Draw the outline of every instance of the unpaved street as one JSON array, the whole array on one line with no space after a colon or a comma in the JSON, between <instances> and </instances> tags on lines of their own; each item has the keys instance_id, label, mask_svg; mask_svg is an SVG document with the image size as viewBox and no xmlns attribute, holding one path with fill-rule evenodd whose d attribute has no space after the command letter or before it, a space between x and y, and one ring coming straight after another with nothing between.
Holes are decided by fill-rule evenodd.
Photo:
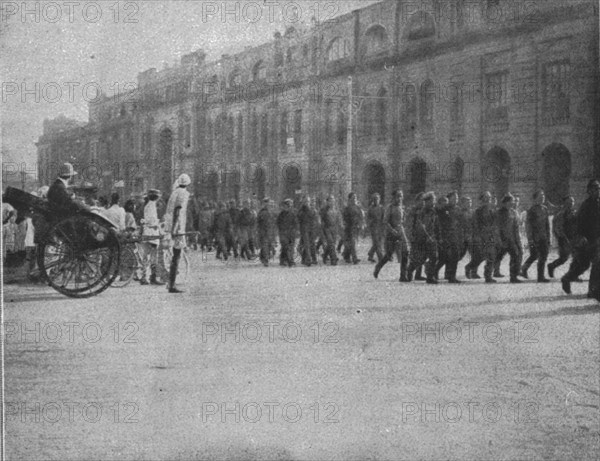
<instances>
[{"instance_id":1,"label":"unpaved street","mask_svg":"<svg viewBox=\"0 0 600 461\"><path fill-rule=\"evenodd\" d=\"M492 287L473 280L458 286L397 283L398 264L389 264L375 281L370 264L285 268L274 265L268 268L247 262L225 264L192 252L193 273L183 295L169 295L163 287L145 287L135 284L85 300L72 300L41 286L6 285L4 294L6 453L8 460L174 459L295 460L388 460L597 459L599 452L599 328L600 308L596 301L585 299L585 284L573 284L575 296L565 297L558 283L509 285L506 279Z\"/></svg>"}]
</instances>

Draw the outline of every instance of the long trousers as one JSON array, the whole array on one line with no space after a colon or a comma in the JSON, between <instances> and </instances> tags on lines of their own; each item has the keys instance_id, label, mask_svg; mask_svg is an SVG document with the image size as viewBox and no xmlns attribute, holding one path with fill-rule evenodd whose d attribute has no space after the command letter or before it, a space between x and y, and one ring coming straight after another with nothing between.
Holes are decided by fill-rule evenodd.
<instances>
[{"instance_id":1,"label":"long trousers","mask_svg":"<svg viewBox=\"0 0 600 461\"><path fill-rule=\"evenodd\" d=\"M481 264L481 263L485 261L484 274L486 280L491 279L493 274L495 262L497 255L497 248L496 244L492 242L488 243L478 242L474 242L472 246L472 254L471 259L466 268L468 272L476 272Z\"/></svg>"},{"instance_id":2,"label":"long trousers","mask_svg":"<svg viewBox=\"0 0 600 461\"><path fill-rule=\"evenodd\" d=\"M525 273L533 263L537 260L537 267L538 279L544 278L545 272L545 267L548 256L549 250L549 242L544 240L540 240L531 243L529 248L530 254L528 258L523 265L522 269Z\"/></svg>"},{"instance_id":3,"label":"long trousers","mask_svg":"<svg viewBox=\"0 0 600 461\"><path fill-rule=\"evenodd\" d=\"M516 243L508 243L498 247L498 251L497 256L495 267L495 271L499 270L499 264L503 257L508 253L510 257L510 278L513 280L517 278L521 265L523 252Z\"/></svg>"},{"instance_id":4,"label":"long trousers","mask_svg":"<svg viewBox=\"0 0 600 461\"><path fill-rule=\"evenodd\" d=\"M346 261L350 261L355 262L358 260L356 250L356 242L358 238L358 232L350 232L346 231L344 241L345 248L343 253L343 257Z\"/></svg>"},{"instance_id":5,"label":"long trousers","mask_svg":"<svg viewBox=\"0 0 600 461\"><path fill-rule=\"evenodd\" d=\"M368 253L368 258L371 260L376 252L379 261L382 261L383 255L382 246L383 238L382 234L380 230L374 229L376 230L371 230L370 234L371 234L372 245ZM387 241L386 244L387 246Z\"/></svg>"},{"instance_id":6,"label":"long trousers","mask_svg":"<svg viewBox=\"0 0 600 461\"><path fill-rule=\"evenodd\" d=\"M558 238L558 243L559 257L549 265L554 269L560 266L566 262L573 252L573 248L568 239L561 237Z\"/></svg>"},{"instance_id":7,"label":"long trousers","mask_svg":"<svg viewBox=\"0 0 600 461\"><path fill-rule=\"evenodd\" d=\"M410 263L408 268L408 272L411 273L419 266L425 264L425 271L428 279L435 279L435 273L438 257L437 242L414 242L411 247L410 256Z\"/></svg>"},{"instance_id":8,"label":"long trousers","mask_svg":"<svg viewBox=\"0 0 600 461\"><path fill-rule=\"evenodd\" d=\"M597 296L600 292L600 242L596 241L579 247L575 250L571 264L568 272L565 274L564 279L571 281L575 280L585 272L591 265L591 271L589 280L588 293Z\"/></svg>"},{"instance_id":9,"label":"long trousers","mask_svg":"<svg viewBox=\"0 0 600 461\"><path fill-rule=\"evenodd\" d=\"M281 247L280 259L280 263L283 265L294 266L294 256L295 238L292 236L280 234L279 239Z\"/></svg>"},{"instance_id":10,"label":"long trousers","mask_svg":"<svg viewBox=\"0 0 600 461\"><path fill-rule=\"evenodd\" d=\"M384 257L380 258L376 266L378 272L388 262L392 260L393 255L396 254L397 259L400 263L400 277L403 281L407 275L409 256L409 250L407 245L402 240L388 237L385 241L385 252Z\"/></svg>"},{"instance_id":11,"label":"long trousers","mask_svg":"<svg viewBox=\"0 0 600 461\"><path fill-rule=\"evenodd\" d=\"M436 267L436 277L438 274L440 269L444 266L446 266L445 271L445 278L452 280L456 279L456 276L458 263L461 257L462 245L458 242L442 242L440 246L439 257Z\"/></svg>"},{"instance_id":12,"label":"long trousers","mask_svg":"<svg viewBox=\"0 0 600 461\"><path fill-rule=\"evenodd\" d=\"M323 262L326 263L328 258L330 260L331 264L335 265L338 261L336 250L336 239L335 232L327 229L323 229L323 236L324 240L323 243L324 247Z\"/></svg>"}]
</instances>

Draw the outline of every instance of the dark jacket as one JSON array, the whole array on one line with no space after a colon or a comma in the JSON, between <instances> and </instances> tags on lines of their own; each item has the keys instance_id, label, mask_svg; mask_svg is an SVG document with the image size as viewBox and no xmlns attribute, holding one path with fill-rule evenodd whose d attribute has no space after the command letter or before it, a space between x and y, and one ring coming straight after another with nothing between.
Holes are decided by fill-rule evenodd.
<instances>
[{"instance_id":1,"label":"dark jacket","mask_svg":"<svg viewBox=\"0 0 600 461\"><path fill-rule=\"evenodd\" d=\"M577 216L573 210L561 209L555 216L553 220L553 231L554 235L558 238L564 238L570 241L576 236L577 232Z\"/></svg>"},{"instance_id":2,"label":"dark jacket","mask_svg":"<svg viewBox=\"0 0 600 461\"><path fill-rule=\"evenodd\" d=\"M300 209L298 213L298 220L301 233L310 232L315 232L318 228L319 218L317 212L304 204Z\"/></svg>"},{"instance_id":3,"label":"dark jacket","mask_svg":"<svg viewBox=\"0 0 600 461\"><path fill-rule=\"evenodd\" d=\"M589 197L582 204L577 214L577 229L580 236L584 237L591 243L600 238L600 201Z\"/></svg>"},{"instance_id":4,"label":"dark jacket","mask_svg":"<svg viewBox=\"0 0 600 461\"><path fill-rule=\"evenodd\" d=\"M213 232L217 235L231 235L232 231L232 227L231 218L229 210L218 210L214 216L214 227Z\"/></svg>"},{"instance_id":5,"label":"dark jacket","mask_svg":"<svg viewBox=\"0 0 600 461\"><path fill-rule=\"evenodd\" d=\"M418 213L416 217L416 224L413 238L415 242L426 242L432 240L436 242L440 242L440 231L438 215L435 209L428 209L424 207Z\"/></svg>"},{"instance_id":6,"label":"dark jacket","mask_svg":"<svg viewBox=\"0 0 600 461\"><path fill-rule=\"evenodd\" d=\"M447 205L442 209L440 210L439 214L441 233L441 237L443 241L452 243L461 244L464 242L464 229L465 227L463 211L456 205Z\"/></svg>"},{"instance_id":7,"label":"dark jacket","mask_svg":"<svg viewBox=\"0 0 600 461\"><path fill-rule=\"evenodd\" d=\"M274 233L275 221L274 216L267 208L263 208L258 212L257 223L259 239L263 240L267 239L271 239L274 237Z\"/></svg>"},{"instance_id":8,"label":"dark jacket","mask_svg":"<svg viewBox=\"0 0 600 461\"><path fill-rule=\"evenodd\" d=\"M473 219L473 232L474 240L485 244L498 243L500 239L497 226L497 218L496 211L489 205L482 205L476 209Z\"/></svg>"},{"instance_id":9,"label":"dark jacket","mask_svg":"<svg viewBox=\"0 0 600 461\"><path fill-rule=\"evenodd\" d=\"M363 216L362 211L358 205L349 205L344 208L343 215L343 219L345 231L348 234L357 234L362 226L363 220Z\"/></svg>"},{"instance_id":10,"label":"dark jacket","mask_svg":"<svg viewBox=\"0 0 600 461\"><path fill-rule=\"evenodd\" d=\"M369 207L367 214L367 222L369 229L371 233L382 232L384 227L384 218L385 212L384 207L380 205L376 206L372 205L374 206Z\"/></svg>"},{"instance_id":11,"label":"dark jacket","mask_svg":"<svg viewBox=\"0 0 600 461\"><path fill-rule=\"evenodd\" d=\"M534 205L528 210L526 222L527 234L528 240L532 242L543 241L550 242L550 232L548 208L545 205Z\"/></svg>"},{"instance_id":12,"label":"dark jacket","mask_svg":"<svg viewBox=\"0 0 600 461\"><path fill-rule=\"evenodd\" d=\"M298 227L298 222L297 218L295 214L292 210L284 210L279 213L277 220L277 226L280 234L287 236L291 238L295 238Z\"/></svg>"},{"instance_id":13,"label":"dark jacket","mask_svg":"<svg viewBox=\"0 0 600 461\"><path fill-rule=\"evenodd\" d=\"M512 209L500 208L497 214L497 220L500 239L500 243L504 246L512 246L514 245L521 246L518 217L515 210Z\"/></svg>"},{"instance_id":14,"label":"dark jacket","mask_svg":"<svg viewBox=\"0 0 600 461\"><path fill-rule=\"evenodd\" d=\"M388 240L400 240L407 245L408 241L404 226L405 216L405 212L403 207L390 204L385 211L384 222L386 234Z\"/></svg>"},{"instance_id":15,"label":"dark jacket","mask_svg":"<svg viewBox=\"0 0 600 461\"><path fill-rule=\"evenodd\" d=\"M73 200L68 193L65 185L61 179L57 179L49 188L47 196L48 200L53 207L57 209L58 212L70 214L85 209L83 206Z\"/></svg>"}]
</instances>

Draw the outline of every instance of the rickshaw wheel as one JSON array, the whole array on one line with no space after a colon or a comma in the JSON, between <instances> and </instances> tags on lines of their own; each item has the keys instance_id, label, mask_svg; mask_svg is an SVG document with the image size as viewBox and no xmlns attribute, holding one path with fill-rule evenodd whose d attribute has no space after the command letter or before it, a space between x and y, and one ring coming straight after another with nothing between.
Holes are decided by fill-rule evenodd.
<instances>
[{"instance_id":1,"label":"rickshaw wheel","mask_svg":"<svg viewBox=\"0 0 600 461\"><path fill-rule=\"evenodd\" d=\"M101 218L91 215L76 215L59 221L51 227L39 248L38 255L38 263L42 276L52 288L67 296L75 298L84 298L96 295L108 288L118 274L120 258L120 245L115 231Z\"/></svg>"}]
</instances>

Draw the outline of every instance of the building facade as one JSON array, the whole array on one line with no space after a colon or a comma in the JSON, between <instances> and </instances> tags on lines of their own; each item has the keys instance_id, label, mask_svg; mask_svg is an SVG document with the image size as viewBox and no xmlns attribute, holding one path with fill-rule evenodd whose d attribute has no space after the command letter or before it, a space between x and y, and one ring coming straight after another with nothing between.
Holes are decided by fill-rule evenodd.
<instances>
[{"instance_id":1,"label":"building facade","mask_svg":"<svg viewBox=\"0 0 600 461\"><path fill-rule=\"evenodd\" d=\"M270 196L281 199L306 193L320 197L355 190L364 204L373 191L388 199L394 189L400 187L409 195L430 189L446 192L455 189L475 197L487 189L500 197L509 190L520 195L526 205L537 188L546 188L548 199L557 204L566 193L583 199L585 184L592 174L599 176L599 95L598 4L587 0L548 0L541 2L497 0L473 2L458 0L418 2L386 0L306 29L290 27L283 34L275 33L272 41L208 63L202 49L183 57L178 66L160 71L152 68L139 74L137 88L90 103L88 125L57 131L45 130L38 142L39 179L47 183L54 165L71 158L84 180L98 184L103 193L120 186L125 194L140 193L154 186L166 191L182 171L192 176L194 192L203 200Z\"/></svg>"}]
</instances>

